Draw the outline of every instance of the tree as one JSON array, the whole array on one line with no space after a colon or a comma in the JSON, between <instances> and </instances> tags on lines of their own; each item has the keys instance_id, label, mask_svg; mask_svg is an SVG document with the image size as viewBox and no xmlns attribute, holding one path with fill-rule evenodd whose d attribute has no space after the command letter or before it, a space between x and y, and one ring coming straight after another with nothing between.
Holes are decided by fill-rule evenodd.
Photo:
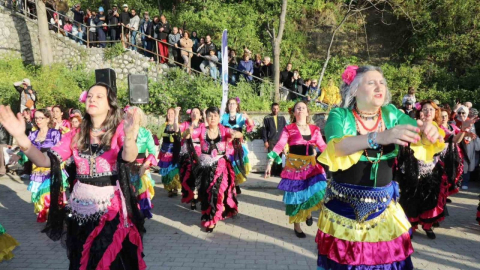
<instances>
[{"instance_id":1,"label":"tree","mask_svg":"<svg viewBox=\"0 0 480 270\"><path fill-rule=\"evenodd\" d=\"M45 2L42 0L36 0L37 18L38 30L38 36L41 58L42 66L50 66L53 62L53 58L51 46L50 36L47 17Z\"/></svg>"},{"instance_id":2,"label":"tree","mask_svg":"<svg viewBox=\"0 0 480 270\"><path fill-rule=\"evenodd\" d=\"M285 27L285 21L287 10L287 0L282 0L282 7L280 16L279 20L278 33L276 35L275 26L270 26L270 23L267 24L267 32L270 37L272 45L272 52L274 56L273 66L274 68L274 88L275 94L274 99L277 103L280 99L280 94L279 90L280 84L280 53L281 49L280 47L282 40Z\"/></svg>"}]
</instances>

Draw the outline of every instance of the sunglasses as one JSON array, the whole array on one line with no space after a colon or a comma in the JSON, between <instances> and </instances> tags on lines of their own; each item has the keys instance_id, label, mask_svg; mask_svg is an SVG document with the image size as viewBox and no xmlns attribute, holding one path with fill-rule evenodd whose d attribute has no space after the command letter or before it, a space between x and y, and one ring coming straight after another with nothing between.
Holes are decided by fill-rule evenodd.
<instances>
[{"instance_id":1,"label":"sunglasses","mask_svg":"<svg viewBox=\"0 0 480 270\"><path fill-rule=\"evenodd\" d=\"M463 112L460 112L457 114L461 115L465 115L467 113Z\"/></svg>"}]
</instances>

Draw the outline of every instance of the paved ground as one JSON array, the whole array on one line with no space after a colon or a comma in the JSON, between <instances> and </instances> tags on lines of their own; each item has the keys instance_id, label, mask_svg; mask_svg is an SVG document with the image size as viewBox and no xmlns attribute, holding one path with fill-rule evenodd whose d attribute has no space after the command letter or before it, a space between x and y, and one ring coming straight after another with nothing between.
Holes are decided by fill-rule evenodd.
<instances>
[{"instance_id":1,"label":"paved ground","mask_svg":"<svg viewBox=\"0 0 480 270\"><path fill-rule=\"evenodd\" d=\"M231 269L316 269L315 226L310 227L302 226L307 234L306 240L296 238L284 212L281 192L275 189L278 179L264 180L257 175L253 175L239 197L240 211L238 218L220 222L213 234L208 234L202 231L199 225L200 213L189 210L188 206L180 204L180 197L169 199L161 186L157 184L154 211L155 217L146 224L148 232L145 237L145 260L150 269L174 270ZM453 196L453 203L448 206L450 215L442 224L442 228L435 229L437 240L428 240L423 231L415 233L413 241L415 250L413 257L414 264L417 269L480 269L480 227L474 220L480 184L472 183L471 190ZM27 182L13 176L0 177L0 222L22 245L14 250L15 258L7 262L0 263L0 269L8 270L33 269L68 269L68 263L65 252L59 243L52 242L40 231L44 225L36 223L27 188Z\"/></svg>"}]
</instances>

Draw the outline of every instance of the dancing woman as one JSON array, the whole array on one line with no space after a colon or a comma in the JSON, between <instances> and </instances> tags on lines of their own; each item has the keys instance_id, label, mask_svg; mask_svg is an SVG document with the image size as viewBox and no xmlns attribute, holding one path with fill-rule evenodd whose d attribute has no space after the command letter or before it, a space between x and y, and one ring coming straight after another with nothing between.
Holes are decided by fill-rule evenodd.
<instances>
[{"instance_id":1,"label":"dancing woman","mask_svg":"<svg viewBox=\"0 0 480 270\"><path fill-rule=\"evenodd\" d=\"M165 124L161 128L162 133L157 137L162 138L162 142L158 159L159 160L158 165L161 168L159 173L162 177L162 183L164 184L164 188L168 191L168 197L178 196L178 190L182 187L181 185L178 166L180 149L181 146L179 134L178 120L180 108L169 108L167 111L166 120Z\"/></svg>"},{"instance_id":2,"label":"dancing woman","mask_svg":"<svg viewBox=\"0 0 480 270\"><path fill-rule=\"evenodd\" d=\"M417 159L411 149L406 147L402 148L398 157L395 180L398 182L401 192L399 201L415 231L420 223L430 240L436 238L432 228L438 226L440 221L444 220L446 209L446 201L448 194L449 183L446 169L449 168L452 174L455 179L456 175L452 168L458 169L455 165L460 163L458 152L453 149L447 152L444 143L443 153L443 157L438 153L432 159L425 161ZM443 129L437 127L436 123L440 118L440 111L436 104L431 101L424 101L419 104L424 116L422 120L425 124L431 124L438 128L440 134L444 139L445 135ZM450 164L446 164L444 160L449 160Z\"/></svg>"},{"instance_id":3,"label":"dancing woman","mask_svg":"<svg viewBox=\"0 0 480 270\"><path fill-rule=\"evenodd\" d=\"M180 131L182 134L182 138L180 156L180 176L182 184L182 203L191 203L191 209L195 211L196 207L195 188L195 177L192 172L192 169L198 162L191 153L195 152L198 158L201 154L200 140L199 135L204 125L201 114L201 110L197 107L186 111L190 116L189 120L183 122L180 126ZM193 137L196 139L185 140L191 126Z\"/></svg>"},{"instance_id":4,"label":"dancing woman","mask_svg":"<svg viewBox=\"0 0 480 270\"><path fill-rule=\"evenodd\" d=\"M233 129L239 132L243 132L243 128L246 127L246 132L251 132L254 126L254 122L249 117L246 113L240 113L241 110L240 105L240 98L229 98L227 102L227 107L221 119L220 124L225 127ZM241 140L237 139L233 141L233 147L229 152L229 157L233 165L236 177L235 179L236 191L237 194L241 194L240 184L246 181L246 178L250 171L250 166L248 156L249 152L246 147ZM238 155L234 155L235 152Z\"/></svg>"},{"instance_id":5,"label":"dancing woman","mask_svg":"<svg viewBox=\"0 0 480 270\"><path fill-rule=\"evenodd\" d=\"M129 108L126 110L132 112L136 111L140 120L139 121L140 126L136 142L138 150L138 154L135 162L130 166L132 172L131 181L135 189L141 210L145 218L152 218L151 208L153 207L152 202L155 192L154 187L156 182L151 178L150 167L157 164L157 162L154 156L156 152L155 144L152 133L146 128L147 122L146 114L139 108L134 106Z\"/></svg>"},{"instance_id":6,"label":"dancing woman","mask_svg":"<svg viewBox=\"0 0 480 270\"><path fill-rule=\"evenodd\" d=\"M19 114L16 118L9 107L0 106L0 121L32 162L38 166L52 168L52 179L50 188L51 202L47 224L43 231L53 240L65 239L63 229L66 222L66 239L67 255L70 262L69 269L147 269L142 255L143 247L140 232L144 232L142 215L139 211L135 194L130 187L129 172L124 164L135 161L138 151L135 141L139 128L137 115L130 113L126 116L126 120L122 121L115 91L104 83L97 83L88 90L86 100L86 114L80 128L64 135L59 143L48 152L48 157L38 150L25 135L25 122ZM60 162L67 159L73 155L78 173L67 206L61 194L61 174L59 168Z\"/></svg>"},{"instance_id":7,"label":"dancing woman","mask_svg":"<svg viewBox=\"0 0 480 270\"><path fill-rule=\"evenodd\" d=\"M349 66L343 74L342 96L343 100L340 108L331 109L325 128L327 147L318 159L321 163L329 166L333 178L328 185L320 212L316 241L318 246L318 269L414 269L410 256L413 252L409 231L411 226L398 202L398 188L396 183L392 181L394 161L398 151L398 145L406 146L410 143L419 159L431 159L436 149L443 149L443 143L437 142L441 138L436 127L430 123L417 123L410 117L389 104L390 96L383 73L378 67L367 66L361 67ZM416 144L422 136L426 145Z\"/></svg>"},{"instance_id":8,"label":"dancing woman","mask_svg":"<svg viewBox=\"0 0 480 270\"><path fill-rule=\"evenodd\" d=\"M34 204L34 210L37 215L37 222L45 222L47 219L48 210L50 206L50 196L51 174L50 167L40 167L33 164L32 171L30 175L30 183L27 189L32 192L31 197L32 201ZM62 136L59 130L54 129L55 124L54 123L50 112L46 109L36 110L34 119L36 130L29 134L28 138L34 147L44 153L60 142ZM62 170L62 193L68 186L67 177L66 172ZM62 164L62 168L63 170L63 162Z\"/></svg>"},{"instance_id":9,"label":"dancing woman","mask_svg":"<svg viewBox=\"0 0 480 270\"><path fill-rule=\"evenodd\" d=\"M63 118L63 112L61 107L59 106L61 105L56 105L52 107L53 120L55 125L55 127L54 128L58 130L63 134L64 134L70 131L71 129L71 124L68 120L64 119Z\"/></svg>"},{"instance_id":10,"label":"dancing woman","mask_svg":"<svg viewBox=\"0 0 480 270\"><path fill-rule=\"evenodd\" d=\"M306 222L307 226L311 226L313 222L311 213L319 209L320 205L325 193L325 189L327 185L325 172L322 166L316 162L316 146L322 151L327 147L325 143L318 127L314 125L310 125L311 119L306 102L300 101L294 105L293 110L292 124L285 127L278 142L270 153L268 154L269 160L265 174L266 179L270 175L273 162L282 163L280 154L288 142L289 148L289 153L286 159L286 165L281 174L282 179L278 187L285 192L283 200L286 205L286 213L289 217L289 222L294 224L294 231L297 237L301 238L305 238L306 236L301 229L300 222Z\"/></svg>"},{"instance_id":11,"label":"dancing woman","mask_svg":"<svg viewBox=\"0 0 480 270\"><path fill-rule=\"evenodd\" d=\"M243 139L242 133L225 127L219 124L220 116L219 108L213 107L206 109L206 124L200 128L200 132L195 133L192 125L188 130L187 139L200 139L201 153L198 164L194 167L193 172L196 178L195 182L198 183L198 196L200 200L202 214L201 221L207 232L212 232L218 221L228 217L235 216L238 212L238 203L235 192L235 173L231 162L227 155L232 139ZM196 156L196 151L192 153Z\"/></svg>"},{"instance_id":12,"label":"dancing woman","mask_svg":"<svg viewBox=\"0 0 480 270\"><path fill-rule=\"evenodd\" d=\"M447 158L444 162L446 165L445 169L448 177L448 196L458 193L461 182L461 177L463 173L463 152L461 149L460 145L468 129L472 126L474 121L470 120L461 123L460 129L454 123L449 124L449 120L451 113L449 109L441 108L440 111L440 118L437 123L439 126L445 133L444 141L446 142L446 147L442 154L442 158ZM447 198L447 202L451 202L451 200ZM453 151L453 156L449 153Z\"/></svg>"}]
</instances>

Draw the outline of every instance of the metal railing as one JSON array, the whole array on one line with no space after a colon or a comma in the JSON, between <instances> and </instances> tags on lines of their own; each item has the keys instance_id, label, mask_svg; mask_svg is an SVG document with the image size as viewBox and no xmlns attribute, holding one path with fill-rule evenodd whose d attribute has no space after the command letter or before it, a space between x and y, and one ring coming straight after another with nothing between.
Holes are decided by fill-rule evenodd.
<instances>
[{"instance_id":1,"label":"metal railing","mask_svg":"<svg viewBox=\"0 0 480 270\"><path fill-rule=\"evenodd\" d=\"M165 56L158 52L158 44L162 44L169 47L170 50L176 50L181 53L181 51L187 52L190 55L198 57L204 61L214 62L217 67L218 73L219 76L221 73L221 68L222 64L220 62L211 60L196 52L190 51L180 47L176 47L171 44L147 35L138 30L136 35L140 34L144 38L148 38L150 42L154 42L155 51L149 50L125 40L125 29L131 30L131 29L121 24L117 25L110 25L106 24L99 26L90 26L77 22L65 15L46 7L46 11L52 18L54 13L55 13L66 22L66 18L83 31L81 32L86 32L86 35L79 36L75 36L71 33L64 30L59 24L54 25L49 22L56 30L56 31L66 35L75 40L85 43L87 48L89 48L91 44L112 43L121 43L125 48L134 47L141 51L154 55L156 59L162 59L170 64L173 63L197 74L211 77L208 75L191 67L192 57L189 57L190 67L171 58ZM90 40L90 28L102 28L104 27L121 27L121 37L119 40L115 39L111 39L102 41L97 40L93 41ZM270 80L262 78L230 66L228 66L229 74L241 76L242 75L250 76L257 81L272 85L274 83ZM296 96L306 98L307 96L280 85L280 94L282 99L286 98L282 95L287 95L291 93ZM22 16L28 19L28 15L37 18L36 14L30 13L27 7L27 0L22 0L26 3L23 6L23 12ZM3 5L7 8L10 8L6 5Z\"/></svg>"}]
</instances>

